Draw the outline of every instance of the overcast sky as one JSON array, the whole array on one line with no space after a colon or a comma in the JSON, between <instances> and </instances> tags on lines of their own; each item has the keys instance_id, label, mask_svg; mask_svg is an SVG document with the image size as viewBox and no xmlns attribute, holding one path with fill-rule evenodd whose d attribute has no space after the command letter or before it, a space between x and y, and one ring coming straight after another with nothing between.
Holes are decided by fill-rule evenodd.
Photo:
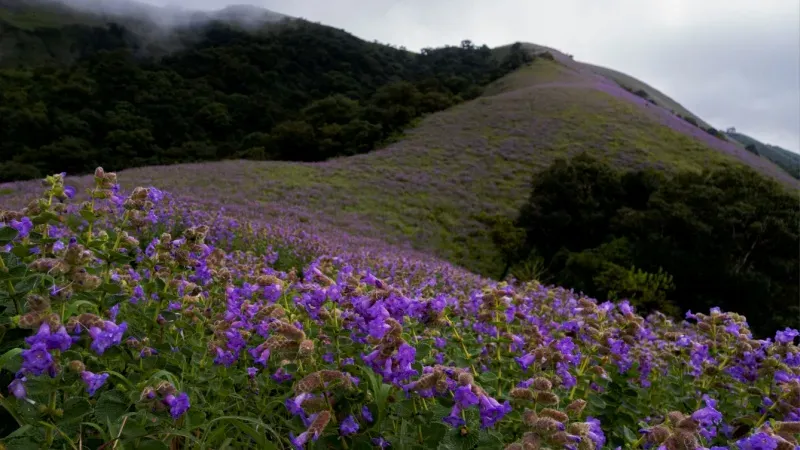
<instances>
[{"instance_id":1,"label":"overcast sky","mask_svg":"<svg viewBox=\"0 0 800 450\"><path fill-rule=\"evenodd\" d=\"M189 9L217 9L233 3L246 3L342 28L363 38L405 46L411 50L447 44L457 44L463 39L494 46L520 41L548 46L574 55L577 60L613 68L638 78L665 93L717 128L732 127L763 141L800 153L800 0L413 0L146 0L153 4L182 6Z\"/></svg>"}]
</instances>

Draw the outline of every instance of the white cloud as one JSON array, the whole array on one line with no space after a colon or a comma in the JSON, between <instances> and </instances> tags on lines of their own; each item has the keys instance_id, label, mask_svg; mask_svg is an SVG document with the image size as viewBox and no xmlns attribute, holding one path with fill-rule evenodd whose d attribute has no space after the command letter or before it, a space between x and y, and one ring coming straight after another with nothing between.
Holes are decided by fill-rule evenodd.
<instances>
[{"instance_id":1,"label":"white cloud","mask_svg":"<svg viewBox=\"0 0 800 450\"><path fill-rule=\"evenodd\" d=\"M457 43L467 38L478 44L501 45L517 41L533 42L571 53L579 60L613 68L638 78L662 91L714 125L721 127L732 125L756 138L800 152L800 2L796 0L565 0L341 0L239 0L279 12L343 28L361 37L404 46L411 49ZM224 7L230 0L147 0L151 3L180 5L189 8L211 9Z\"/></svg>"}]
</instances>

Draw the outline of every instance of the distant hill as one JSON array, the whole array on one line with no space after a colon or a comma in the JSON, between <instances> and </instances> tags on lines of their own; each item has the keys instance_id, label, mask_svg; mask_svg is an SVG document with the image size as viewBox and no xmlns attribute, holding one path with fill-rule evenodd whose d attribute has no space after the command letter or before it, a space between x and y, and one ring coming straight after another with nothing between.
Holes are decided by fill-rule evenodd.
<instances>
[{"instance_id":1,"label":"distant hill","mask_svg":"<svg viewBox=\"0 0 800 450\"><path fill-rule=\"evenodd\" d=\"M755 150L755 153L773 162L785 170L795 178L800 179L800 155L786 149L777 146L766 144L756 139L741 133L729 130L724 133L732 139L751 151Z\"/></svg>"}]
</instances>

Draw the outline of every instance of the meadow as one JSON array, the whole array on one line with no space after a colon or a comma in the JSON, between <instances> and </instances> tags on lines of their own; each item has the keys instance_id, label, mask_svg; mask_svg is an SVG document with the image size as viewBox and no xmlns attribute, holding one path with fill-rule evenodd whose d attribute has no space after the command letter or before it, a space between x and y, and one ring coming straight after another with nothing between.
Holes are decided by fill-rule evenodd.
<instances>
[{"instance_id":1,"label":"meadow","mask_svg":"<svg viewBox=\"0 0 800 450\"><path fill-rule=\"evenodd\" d=\"M394 142L381 150L315 163L237 160L128 169L120 172L122 182L151 184L213 211L226 207L232 216L265 220L281 217L291 221L309 221L358 236L366 236L430 253L485 276L497 277L503 265L480 218L484 214L514 215L526 198L532 178L558 158L588 151L623 168L657 167L666 170L696 170L722 164L746 164L795 188L799 183L782 169L734 144L716 138L662 109L622 89L618 85L559 55L555 62L542 58L488 86L484 96L423 118ZM12 192L0 197L0 202L11 205L26 201L35 182L4 184ZM90 177L78 177L74 183L82 188L93 182Z\"/></svg>"},{"instance_id":2,"label":"meadow","mask_svg":"<svg viewBox=\"0 0 800 450\"><path fill-rule=\"evenodd\" d=\"M660 313L640 317L628 302L599 302L563 288L536 283L494 282L436 260L350 236L306 233L301 227L252 222L194 208L151 186L122 191L115 174L97 169L88 192L80 192L59 174L44 179L41 197L22 209L0 211L0 299L3 336L0 363L8 394L1 397L5 448L277 448L602 449L608 448L723 449L796 448L800 422L800 361L795 330L787 329L766 340L753 339L743 316L717 309L687 313L684 320L673 320Z\"/></svg>"}]
</instances>

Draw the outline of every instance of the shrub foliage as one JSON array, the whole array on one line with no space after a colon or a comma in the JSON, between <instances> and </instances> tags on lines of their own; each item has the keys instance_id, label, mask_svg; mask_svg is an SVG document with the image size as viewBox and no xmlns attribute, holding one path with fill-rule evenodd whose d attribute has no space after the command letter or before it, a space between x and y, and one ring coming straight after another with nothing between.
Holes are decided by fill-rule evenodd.
<instances>
[{"instance_id":1,"label":"shrub foliage","mask_svg":"<svg viewBox=\"0 0 800 450\"><path fill-rule=\"evenodd\" d=\"M585 153L570 160L562 159L535 176L531 194L514 225L495 226L496 239L510 267L541 257L546 268L546 279L601 298L627 298L640 307L667 312L703 310L716 305L745 314L754 330L764 335L784 326L798 326L800 313L798 291L800 268L798 260L800 214L796 196L789 193L779 184L743 166L727 167L710 171L669 174L649 169L623 172ZM525 234L524 243L515 248L520 231Z\"/></svg>"}]
</instances>

